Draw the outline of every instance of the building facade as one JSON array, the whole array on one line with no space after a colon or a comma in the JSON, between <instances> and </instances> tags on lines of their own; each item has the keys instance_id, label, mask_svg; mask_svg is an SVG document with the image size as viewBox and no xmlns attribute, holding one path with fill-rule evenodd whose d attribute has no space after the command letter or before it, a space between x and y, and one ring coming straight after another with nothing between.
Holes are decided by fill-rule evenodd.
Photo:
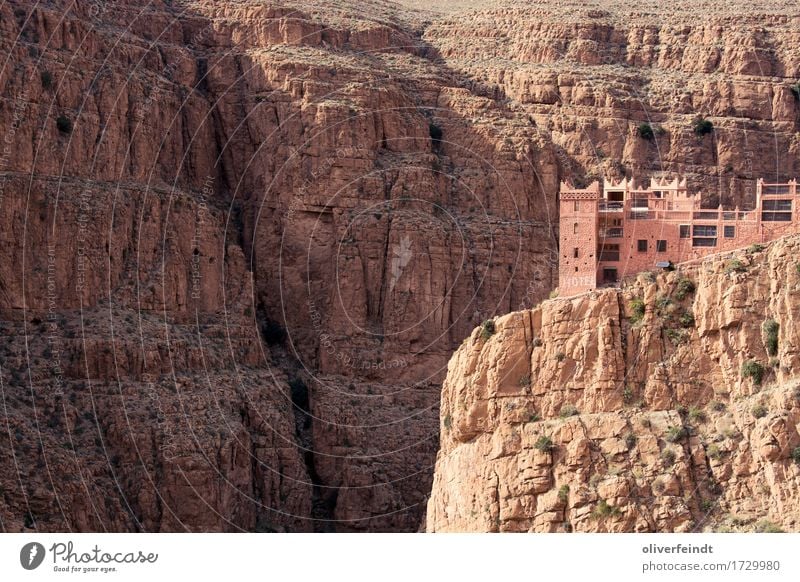
<instances>
[{"instance_id":1,"label":"building facade","mask_svg":"<svg viewBox=\"0 0 800 582\"><path fill-rule=\"evenodd\" d=\"M598 181L582 189L562 181L560 191L559 294L563 296L575 295L599 287L616 284L624 277L670 263L679 263L711 254L769 241L784 235L800 231L797 181L775 184L758 180L756 190L756 204L753 210L700 209L701 197L688 194L685 180L652 179L648 188L635 187L633 179L616 183L605 180L602 189Z\"/></svg>"}]
</instances>

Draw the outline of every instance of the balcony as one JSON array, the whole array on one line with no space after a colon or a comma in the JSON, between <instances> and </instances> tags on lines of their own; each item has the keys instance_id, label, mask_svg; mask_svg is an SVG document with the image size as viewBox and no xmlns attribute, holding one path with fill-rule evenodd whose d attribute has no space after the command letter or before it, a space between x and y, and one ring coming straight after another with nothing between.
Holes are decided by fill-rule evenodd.
<instances>
[{"instance_id":1,"label":"balcony","mask_svg":"<svg viewBox=\"0 0 800 582\"><path fill-rule=\"evenodd\" d=\"M601 201L599 204L599 212L622 212L624 208L624 202L620 201Z\"/></svg>"},{"instance_id":2,"label":"balcony","mask_svg":"<svg viewBox=\"0 0 800 582\"><path fill-rule=\"evenodd\" d=\"M604 262L618 262L620 259L620 251L601 251L599 254L599 261Z\"/></svg>"},{"instance_id":3,"label":"balcony","mask_svg":"<svg viewBox=\"0 0 800 582\"><path fill-rule=\"evenodd\" d=\"M598 237L603 239L623 238L623 227L616 227L612 228L601 229L598 233Z\"/></svg>"}]
</instances>

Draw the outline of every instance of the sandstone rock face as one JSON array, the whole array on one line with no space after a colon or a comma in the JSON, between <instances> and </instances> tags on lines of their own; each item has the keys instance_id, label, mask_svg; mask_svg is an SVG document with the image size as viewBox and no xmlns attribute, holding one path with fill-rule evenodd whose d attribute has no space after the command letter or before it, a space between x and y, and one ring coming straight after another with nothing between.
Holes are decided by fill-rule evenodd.
<instances>
[{"instance_id":1,"label":"sandstone rock face","mask_svg":"<svg viewBox=\"0 0 800 582\"><path fill-rule=\"evenodd\" d=\"M644 273L620 289L600 290L574 298L550 300L533 309L499 317L493 336L476 329L451 359L444 385L441 409L441 444L427 516L427 531L597 531L628 532L782 528L790 532L800 529L798 494L800 482L800 338L797 333L800 236L792 236L762 248L715 256L666 274Z\"/></svg>"}]
</instances>

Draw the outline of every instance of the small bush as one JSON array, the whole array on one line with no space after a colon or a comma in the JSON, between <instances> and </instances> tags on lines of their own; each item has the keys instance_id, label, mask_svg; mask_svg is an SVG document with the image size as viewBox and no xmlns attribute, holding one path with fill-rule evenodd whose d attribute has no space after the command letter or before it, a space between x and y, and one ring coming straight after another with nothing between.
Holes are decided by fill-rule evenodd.
<instances>
[{"instance_id":1,"label":"small bush","mask_svg":"<svg viewBox=\"0 0 800 582\"><path fill-rule=\"evenodd\" d=\"M640 322L643 318L645 314L645 304L643 299L639 298L634 298L629 304L629 309L631 313L630 318L631 323L636 323Z\"/></svg>"},{"instance_id":2,"label":"small bush","mask_svg":"<svg viewBox=\"0 0 800 582\"><path fill-rule=\"evenodd\" d=\"M688 436L688 432L685 427L681 426L672 426L668 428L665 438L668 442L675 443L683 439Z\"/></svg>"},{"instance_id":3,"label":"small bush","mask_svg":"<svg viewBox=\"0 0 800 582\"><path fill-rule=\"evenodd\" d=\"M558 498L562 503L566 503L568 500L569 493L570 489L568 485L562 485L559 489L558 494Z\"/></svg>"},{"instance_id":4,"label":"small bush","mask_svg":"<svg viewBox=\"0 0 800 582\"><path fill-rule=\"evenodd\" d=\"M716 412L721 412L725 411L726 407L726 406L723 402L719 401L714 401L709 404L711 411L712 410Z\"/></svg>"},{"instance_id":5,"label":"small bush","mask_svg":"<svg viewBox=\"0 0 800 582\"><path fill-rule=\"evenodd\" d=\"M541 435L534 444L534 448L540 451L551 451L554 447L552 439L545 435Z\"/></svg>"},{"instance_id":6,"label":"small bush","mask_svg":"<svg viewBox=\"0 0 800 582\"><path fill-rule=\"evenodd\" d=\"M566 404L562 406L562 407L559 413L559 418L565 418L573 416L578 415L578 409L574 405L570 404Z\"/></svg>"},{"instance_id":7,"label":"small bush","mask_svg":"<svg viewBox=\"0 0 800 582\"><path fill-rule=\"evenodd\" d=\"M701 409L697 407L691 407L688 413L689 419L695 422L705 422L707 419L705 412Z\"/></svg>"},{"instance_id":8,"label":"small bush","mask_svg":"<svg viewBox=\"0 0 800 582\"><path fill-rule=\"evenodd\" d=\"M800 82L793 84L789 87L793 95L796 100L800 100Z\"/></svg>"},{"instance_id":9,"label":"small bush","mask_svg":"<svg viewBox=\"0 0 800 582\"><path fill-rule=\"evenodd\" d=\"M685 342L688 338L688 332L684 329L675 329L669 328L664 331L667 337L673 345L677 346Z\"/></svg>"},{"instance_id":10,"label":"small bush","mask_svg":"<svg viewBox=\"0 0 800 582\"><path fill-rule=\"evenodd\" d=\"M558 289L555 289L550 292L549 297L550 299L554 299L558 297L559 296L559 292Z\"/></svg>"},{"instance_id":11,"label":"small bush","mask_svg":"<svg viewBox=\"0 0 800 582\"><path fill-rule=\"evenodd\" d=\"M738 259L730 259L726 264L724 270L725 274L738 273L742 273L747 271L747 266Z\"/></svg>"},{"instance_id":12,"label":"small bush","mask_svg":"<svg viewBox=\"0 0 800 582\"><path fill-rule=\"evenodd\" d=\"M630 433L626 435L625 439L625 443L627 447L629 450L635 447L637 443L638 439L637 438L633 433Z\"/></svg>"},{"instance_id":13,"label":"small bush","mask_svg":"<svg viewBox=\"0 0 800 582\"><path fill-rule=\"evenodd\" d=\"M537 337L537 338L534 339L532 343L533 347L540 347L544 344L543 343L541 339Z\"/></svg>"},{"instance_id":14,"label":"small bush","mask_svg":"<svg viewBox=\"0 0 800 582\"><path fill-rule=\"evenodd\" d=\"M452 424L452 416L449 414L444 417L443 422L444 427L449 430L451 428Z\"/></svg>"},{"instance_id":15,"label":"small bush","mask_svg":"<svg viewBox=\"0 0 800 582\"><path fill-rule=\"evenodd\" d=\"M762 326L762 331L764 335L765 345L768 354L772 357L776 356L778 352L778 341L779 325L774 319L767 319Z\"/></svg>"},{"instance_id":16,"label":"small bush","mask_svg":"<svg viewBox=\"0 0 800 582\"><path fill-rule=\"evenodd\" d=\"M529 386L531 382L531 378L530 374L524 374L526 375L521 376L518 381L518 385L521 387Z\"/></svg>"},{"instance_id":17,"label":"small bush","mask_svg":"<svg viewBox=\"0 0 800 582\"><path fill-rule=\"evenodd\" d=\"M682 277L677 283L675 292L674 296L678 301L682 301L690 294L694 293L695 289L695 285L692 280L685 277Z\"/></svg>"},{"instance_id":18,"label":"small bush","mask_svg":"<svg viewBox=\"0 0 800 582\"><path fill-rule=\"evenodd\" d=\"M754 254L763 251L765 247L761 244L755 243L748 247L747 252L749 254Z\"/></svg>"},{"instance_id":19,"label":"small bush","mask_svg":"<svg viewBox=\"0 0 800 582\"><path fill-rule=\"evenodd\" d=\"M655 133L651 125L647 123L641 123L637 128L637 135L641 138L650 141L654 139Z\"/></svg>"},{"instance_id":20,"label":"small bush","mask_svg":"<svg viewBox=\"0 0 800 582\"><path fill-rule=\"evenodd\" d=\"M495 324L493 320L487 320L482 323L481 329L481 337L485 340L489 339L493 335L495 334L496 330Z\"/></svg>"},{"instance_id":21,"label":"small bush","mask_svg":"<svg viewBox=\"0 0 800 582\"><path fill-rule=\"evenodd\" d=\"M712 122L702 117L698 117L694 119L692 127L695 134L699 136L703 136L712 132L714 127Z\"/></svg>"},{"instance_id":22,"label":"small bush","mask_svg":"<svg viewBox=\"0 0 800 582\"><path fill-rule=\"evenodd\" d=\"M48 71L42 71L40 75L40 79L42 87L47 90L53 86L53 78L52 74Z\"/></svg>"},{"instance_id":23,"label":"small bush","mask_svg":"<svg viewBox=\"0 0 800 582\"><path fill-rule=\"evenodd\" d=\"M607 500L600 499L592 513L595 518L602 518L621 514L619 509L608 504Z\"/></svg>"},{"instance_id":24,"label":"small bush","mask_svg":"<svg viewBox=\"0 0 800 582\"><path fill-rule=\"evenodd\" d=\"M563 352L560 351L556 353L555 358L556 360L560 362L564 360L566 356L565 355Z\"/></svg>"},{"instance_id":25,"label":"small bush","mask_svg":"<svg viewBox=\"0 0 800 582\"><path fill-rule=\"evenodd\" d=\"M705 513L710 513L714 508L716 504L714 500L710 499L703 499L700 503L701 510Z\"/></svg>"},{"instance_id":26,"label":"small bush","mask_svg":"<svg viewBox=\"0 0 800 582\"><path fill-rule=\"evenodd\" d=\"M710 459L718 459L722 456L718 446L716 444L712 444L707 447L706 454Z\"/></svg>"},{"instance_id":27,"label":"small bush","mask_svg":"<svg viewBox=\"0 0 800 582\"><path fill-rule=\"evenodd\" d=\"M679 321L682 326L686 328L694 327L695 323L695 319L692 313L688 311L684 311L679 318Z\"/></svg>"},{"instance_id":28,"label":"small bush","mask_svg":"<svg viewBox=\"0 0 800 582\"><path fill-rule=\"evenodd\" d=\"M540 417L538 413L534 412L530 414L529 418L529 422L536 422L540 420Z\"/></svg>"},{"instance_id":29,"label":"small bush","mask_svg":"<svg viewBox=\"0 0 800 582\"><path fill-rule=\"evenodd\" d=\"M61 114L56 120L56 124L58 131L64 134L70 134L73 128L73 124L71 120L67 117Z\"/></svg>"},{"instance_id":30,"label":"small bush","mask_svg":"<svg viewBox=\"0 0 800 582\"><path fill-rule=\"evenodd\" d=\"M800 446L799 446L795 448L794 448L791 454L791 458L795 463L800 464Z\"/></svg>"},{"instance_id":31,"label":"small bush","mask_svg":"<svg viewBox=\"0 0 800 582\"><path fill-rule=\"evenodd\" d=\"M675 462L677 457L675 452L670 449L665 449L661 454L661 459L666 467L672 466Z\"/></svg>"},{"instance_id":32,"label":"small bush","mask_svg":"<svg viewBox=\"0 0 800 582\"><path fill-rule=\"evenodd\" d=\"M757 419L762 418L767 415L768 409L762 404L756 404L751 410L752 415Z\"/></svg>"},{"instance_id":33,"label":"small bush","mask_svg":"<svg viewBox=\"0 0 800 582\"><path fill-rule=\"evenodd\" d=\"M742 364L741 376L744 378L752 378L755 385L759 386L762 382L765 370L764 366L758 362L751 360L747 360Z\"/></svg>"},{"instance_id":34,"label":"small bush","mask_svg":"<svg viewBox=\"0 0 800 582\"><path fill-rule=\"evenodd\" d=\"M622 393L623 401L625 404L629 404L632 402L633 398L633 392L632 388L628 385L627 384L624 388Z\"/></svg>"}]
</instances>

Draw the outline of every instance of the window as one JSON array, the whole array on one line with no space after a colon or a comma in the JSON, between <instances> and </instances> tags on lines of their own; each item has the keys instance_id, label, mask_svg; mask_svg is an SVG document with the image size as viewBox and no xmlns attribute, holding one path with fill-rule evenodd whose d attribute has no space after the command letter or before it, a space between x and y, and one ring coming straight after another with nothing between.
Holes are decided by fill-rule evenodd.
<instances>
[{"instance_id":1,"label":"window","mask_svg":"<svg viewBox=\"0 0 800 582\"><path fill-rule=\"evenodd\" d=\"M579 206L580 204L578 200L574 200L576 201L573 201L573 210L574 212L578 212L579 210Z\"/></svg>"},{"instance_id":2,"label":"window","mask_svg":"<svg viewBox=\"0 0 800 582\"><path fill-rule=\"evenodd\" d=\"M717 227L709 225L695 225L693 228L693 237L717 237Z\"/></svg>"},{"instance_id":3,"label":"window","mask_svg":"<svg viewBox=\"0 0 800 582\"><path fill-rule=\"evenodd\" d=\"M667 251L667 241L665 240L657 240L656 247L656 251L660 253L663 253Z\"/></svg>"},{"instance_id":4,"label":"window","mask_svg":"<svg viewBox=\"0 0 800 582\"><path fill-rule=\"evenodd\" d=\"M641 240L641 239L637 241L637 248L638 252L647 252L648 248L648 241L646 240Z\"/></svg>"},{"instance_id":5,"label":"window","mask_svg":"<svg viewBox=\"0 0 800 582\"><path fill-rule=\"evenodd\" d=\"M577 234L578 232L578 224L576 221L573 226L573 234Z\"/></svg>"},{"instance_id":6,"label":"window","mask_svg":"<svg viewBox=\"0 0 800 582\"><path fill-rule=\"evenodd\" d=\"M716 238L693 238L693 247L712 247L716 246L717 240Z\"/></svg>"},{"instance_id":7,"label":"window","mask_svg":"<svg viewBox=\"0 0 800 582\"><path fill-rule=\"evenodd\" d=\"M632 207L635 208L648 208L648 200L645 198L641 198L637 199L632 200Z\"/></svg>"},{"instance_id":8,"label":"window","mask_svg":"<svg viewBox=\"0 0 800 582\"><path fill-rule=\"evenodd\" d=\"M792 211L792 200L764 200L762 203L762 210L767 211Z\"/></svg>"},{"instance_id":9,"label":"window","mask_svg":"<svg viewBox=\"0 0 800 582\"><path fill-rule=\"evenodd\" d=\"M735 238L735 227L733 226L726 226L728 225L724 226L724 237L727 238Z\"/></svg>"},{"instance_id":10,"label":"window","mask_svg":"<svg viewBox=\"0 0 800 582\"><path fill-rule=\"evenodd\" d=\"M579 258L579 248L575 246L573 254L573 258Z\"/></svg>"},{"instance_id":11,"label":"window","mask_svg":"<svg viewBox=\"0 0 800 582\"><path fill-rule=\"evenodd\" d=\"M680 235L679 233L680 238L690 238L690 230L689 225L680 225L679 229Z\"/></svg>"}]
</instances>

